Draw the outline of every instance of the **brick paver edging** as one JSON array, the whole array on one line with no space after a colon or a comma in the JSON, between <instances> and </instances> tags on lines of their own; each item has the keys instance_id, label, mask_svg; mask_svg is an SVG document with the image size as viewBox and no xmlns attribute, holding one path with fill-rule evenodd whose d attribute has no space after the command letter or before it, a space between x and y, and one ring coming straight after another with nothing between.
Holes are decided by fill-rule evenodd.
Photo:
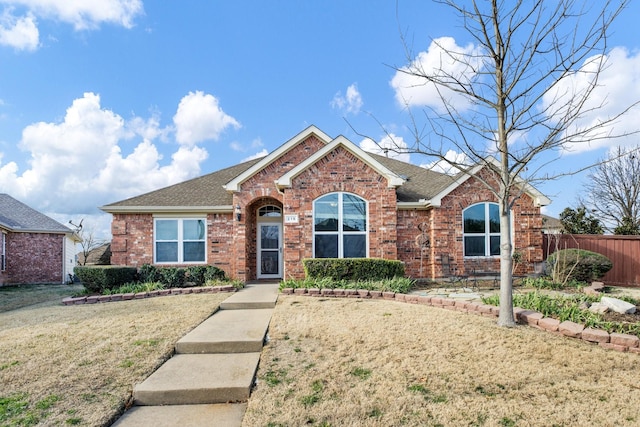
<instances>
[{"instance_id":1,"label":"brick paver edging","mask_svg":"<svg viewBox=\"0 0 640 427\"><path fill-rule=\"evenodd\" d=\"M235 286L210 286L208 287L170 288L172 289L156 290L147 292L131 293L108 295L99 295L79 297L67 297L62 300L62 305L77 305L101 303L130 300L172 295L178 295L204 293L209 293L236 292Z\"/></svg>"},{"instance_id":2,"label":"brick paver edging","mask_svg":"<svg viewBox=\"0 0 640 427\"><path fill-rule=\"evenodd\" d=\"M514 307L514 317L518 323L528 325L548 332L597 344L604 348L624 352L629 352L640 354L640 338L632 334L609 333L603 330L591 328L587 328L583 325L569 321L560 322L556 319L544 317L542 313L530 310ZM490 317L497 318L499 314L499 307L478 302L466 301L443 297L363 290L345 289L322 289L284 288L281 292L285 295L297 295L323 297L337 297L393 300L408 303L419 304Z\"/></svg>"}]
</instances>

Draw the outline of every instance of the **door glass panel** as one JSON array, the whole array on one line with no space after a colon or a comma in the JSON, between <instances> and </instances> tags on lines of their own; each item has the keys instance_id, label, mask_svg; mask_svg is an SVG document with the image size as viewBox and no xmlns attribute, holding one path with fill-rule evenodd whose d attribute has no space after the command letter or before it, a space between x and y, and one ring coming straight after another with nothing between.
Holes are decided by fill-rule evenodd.
<instances>
[{"instance_id":1,"label":"door glass panel","mask_svg":"<svg viewBox=\"0 0 640 427\"><path fill-rule=\"evenodd\" d=\"M277 275L279 272L279 251L263 251L261 254L261 269L260 273L263 275Z\"/></svg>"},{"instance_id":2,"label":"door glass panel","mask_svg":"<svg viewBox=\"0 0 640 427\"><path fill-rule=\"evenodd\" d=\"M279 226L275 225L261 225L261 249L279 249Z\"/></svg>"}]
</instances>

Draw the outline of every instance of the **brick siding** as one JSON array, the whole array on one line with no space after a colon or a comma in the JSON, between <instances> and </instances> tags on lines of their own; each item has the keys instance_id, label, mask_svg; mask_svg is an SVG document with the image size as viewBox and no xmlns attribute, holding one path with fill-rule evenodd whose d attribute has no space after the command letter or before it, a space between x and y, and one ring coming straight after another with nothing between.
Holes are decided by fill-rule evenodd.
<instances>
[{"instance_id":1,"label":"brick siding","mask_svg":"<svg viewBox=\"0 0 640 427\"><path fill-rule=\"evenodd\" d=\"M0 278L0 283L7 284L40 283L60 283L64 282L63 273L63 248L65 236L60 234L44 233L7 233L6 238L6 270Z\"/></svg>"},{"instance_id":2,"label":"brick siding","mask_svg":"<svg viewBox=\"0 0 640 427\"><path fill-rule=\"evenodd\" d=\"M233 197L233 206L241 206L241 219L237 222L235 213L207 214L207 263L223 269L230 277L242 280L257 279L257 212L262 206L272 205L282 208L284 215L297 214L298 223L283 223L284 278L300 278L304 276L302 259L313 257L313 201L325 194L335 192L349 192L362 198L368 202L368 240L370 257L400 260L404 262L407 275L413 277L439 278L447 274L441 266L442 255L447 254L460 274L469 274L472 269L499 271L498 258L464 258L462 242L462 209L476 203L497 201L492 193L472 177L442 199L441 207L425 210L398 210L395 189L389 187L386 179L349 151L340 146L292 179L291 187L279 192L274 184L276 180L323 147L324 143L311 135L243 183ZM153 261L153 218L151 214L114 214L112 225L112 264L139 266ZM542 261L542 221L539 208L535 207L531 198L524 194L516 203L512 211L516 250L522 253L525 261L519 268L518 273L532 272L533 263ZM419 224L427 224L431 246L422 250L416 243Z\"/></svg>"}]
</instances>

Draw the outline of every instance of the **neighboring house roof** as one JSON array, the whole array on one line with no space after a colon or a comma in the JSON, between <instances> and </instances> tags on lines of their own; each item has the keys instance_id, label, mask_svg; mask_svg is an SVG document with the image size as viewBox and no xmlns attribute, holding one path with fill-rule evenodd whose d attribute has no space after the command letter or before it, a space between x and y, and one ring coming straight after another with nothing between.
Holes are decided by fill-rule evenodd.
<instances>
[{"instance_id":1,"label":"neighboring house roof","mask_svg":"<svg viewBox=\"0 0 640 427\"><path fill-rule=\"evenodd\" d=\"M4 193L0 193L0 227L4 228L10 231L17 232L63 233L72 235L73 231L69 228L47 216L35 210L23 203Z\"/></svg>"},{"instance_id":2,"label":"neighboring house roof","mask_svg":"<svg viewBox=\"0 0 640 427\"><path fill-rule=\"evenodd\" d=\"M426 169L422 167L379 155L365 152L343 136L332 139L314 126L310 126L289 140L267 156L247 162L148 193L100 207L104 211L110 213L143 212L149 213L174 212L232 212L233 192L240 189L241 184L266 167L300 142L312 135L324 142L326 146L279 178L276 183L281 189L291 185L292 179L329 152L339 146L344 147L387 179L389 187L396 187L396 191L399 208L426 208L430 206L439 206L441 199L467 179L468 175L461 173L453 176ZM548 204L550 200L529 185L525 190L542 204Z\"/></svg>"},{"instance_id":3,"label":"neighboring house roof","mask_svg":"<svg viewBox=\"0 0 640 427\"><path fill-rule=\"evenodd\" d=\"M544 214L542 214L542 221L543 225L542 226L543 232L549 234L560 233L563 228L562 222L558 219Z\"/></svg>"},{"instance_id":4,"label":"neighboring house roof","mask_svg":"<svg viewBox=\"0 0 640 427\"><path fill-rule=\"evenodd\" d=\"M85 261L83 252L79 252L77 255L77 258L80 265L109 265L111 257L111 243L105 243L91 250L87 255L86 263Z\"/></svg>"}]
</instances>

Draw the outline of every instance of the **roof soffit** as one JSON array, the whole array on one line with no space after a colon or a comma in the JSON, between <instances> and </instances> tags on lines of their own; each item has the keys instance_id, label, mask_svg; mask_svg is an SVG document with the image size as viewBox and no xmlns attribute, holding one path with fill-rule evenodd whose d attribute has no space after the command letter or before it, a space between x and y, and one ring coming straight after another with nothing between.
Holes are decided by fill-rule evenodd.
<instances>
[{"instance_id":1,"label":"roof soffit","mask_svg":"<svg viewBox=\"0 0 640 427\"><path fill-rule=\"evenodd\" d=\"M347 139L343 136L339 136L328 144L285 174L276 181L276 184L279 189L290 187L293 179L308 168L340 146L344 148L388 180L388 187L397 187L403 184L405 180L379 162L370 155Z\"/></svg>"},{"instance_id":2,"label":"roof soffit","mask_svg":"<svg viewBox=\"0 0 640 427\"><path fill-rule=\"evenodd\" d=\"M262 159L250 168L223 186L228 192L235 192L240 190L240 185L277 159L303 141L312 135L314 135L326 144L333 139L315 126L311 125L299 133L279 147L274 151Z\"/></svg>"}]
</instances>

